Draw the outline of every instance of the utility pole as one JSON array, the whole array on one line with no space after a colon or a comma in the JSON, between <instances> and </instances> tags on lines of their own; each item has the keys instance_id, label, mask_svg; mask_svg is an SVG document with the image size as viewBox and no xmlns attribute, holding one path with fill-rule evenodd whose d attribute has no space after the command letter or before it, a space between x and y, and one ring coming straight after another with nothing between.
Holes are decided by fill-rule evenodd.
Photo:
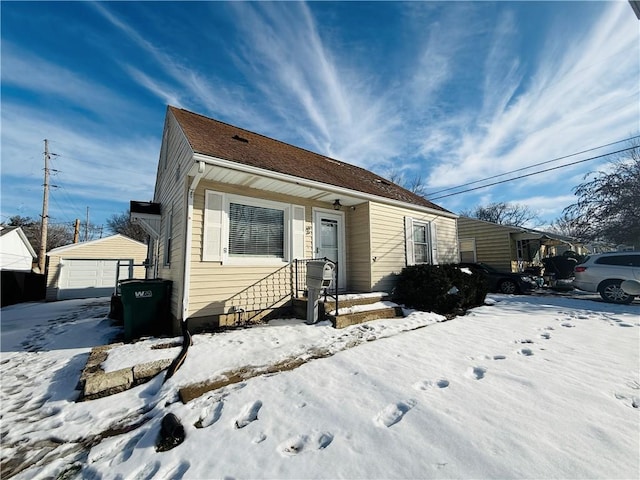
<instances>
[{"instance_id":1,"label":"utility pole","mask_svg":"<svg viewBox=\"0 0 640 480\"><path fill-rule=\"evenodd\" d=\"M80 220L78 219L75 220L74 231L74 235L73 242L74 244L78 243L79 239L80 227Z\"/></svg>"},{"instance_id":2,"label":"utility pole","mask_svg":"<svg viewBox=\"0 0 640 480\"><path fill-rule=\"evenodd\" d=\"M44 160L45 164L44 173L44 188L42 213L41 230L41 237L38 261L38 265L40 273L44 274L45 268L46 249L47 245L48 213L49 181L50 170L49 165L50 156L47 138L44 141Z\"/></svg>"},{"instance_id":3,"label":"utility pole","mask_svg":"<svg viewBox=\"0 0 640 480\"><path fill-rule=\"evenodd\" d=\"M89 208L87 205L86 210L86 219L84 236L84 240L85 242L88 241L88 237L89 221Z\"/></svg>"}]
</instances>

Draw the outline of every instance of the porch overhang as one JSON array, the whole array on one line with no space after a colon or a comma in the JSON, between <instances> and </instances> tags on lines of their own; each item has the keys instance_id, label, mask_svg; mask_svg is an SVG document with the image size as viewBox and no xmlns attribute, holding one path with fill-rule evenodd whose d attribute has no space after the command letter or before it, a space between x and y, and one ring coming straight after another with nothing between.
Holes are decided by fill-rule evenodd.
<instances>
[{"instance_id":1,"label":"porch overhang","mask_svg":"<svg viewBox=\"0 0 640 480\"><path fill-rule=\"evenodd\" d=\"M153 238L157 240L160 236L161 216L161 204L150 202L130 201L130 218L131 222L138 225Z\"/></svg>"},{"instance_id":2,"label":"porch overhang","mask_svg":"<svg viewBox=\"0 0 640 480\"><path fill-rule=\"evenodd\" d=\"M540 232L525 231L518 233L513 233L511 237L515 240L538 240L541 245L552 246L565 245L572 246L580 242L571 239Z\"/></svg>"},{"instance_id":3,"label":"porch overhang","mask_svg":"<svg viewBox=\"0 0 640 480\"><path fill-rule=\"evenodd\" d=\"M365 202L369 201L422 211L428 213L449 218L459 218L455 214L419 205L412 204L384 197L356 191L341 187L243 164L206 155L195 153L193 157L194 162L187 175L193 177L198 174L200 161L205 163L205 172L202 179L208 181L212 181L256 189L332 204L337 200L345 207L354 207Z\"/></svg>"}]
</instances>

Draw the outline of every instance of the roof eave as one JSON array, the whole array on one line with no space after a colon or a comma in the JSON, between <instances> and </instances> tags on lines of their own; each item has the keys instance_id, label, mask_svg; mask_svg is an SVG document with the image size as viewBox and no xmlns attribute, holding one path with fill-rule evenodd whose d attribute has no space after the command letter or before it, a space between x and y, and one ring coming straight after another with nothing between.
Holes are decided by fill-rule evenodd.
<instances>
[{"instance_id":1,"label":"roof eave","mask_svg":"<svg viewBox=\"0 0 640 480\"><path fill-rule=\"evenodd\" d=\"M456 214L424 206L358 191L287 174L260 168L212 156L194 152L193 156L194 164L188 172L188 176L194 176L198 166L198 162L202 161L207 165L236 170L250 174L262 176L286 182L323 190L340 195L346 195L366 201L370 201L419 211L440 216L455 219L459 217Z\"/></svg>"}]
</instances>

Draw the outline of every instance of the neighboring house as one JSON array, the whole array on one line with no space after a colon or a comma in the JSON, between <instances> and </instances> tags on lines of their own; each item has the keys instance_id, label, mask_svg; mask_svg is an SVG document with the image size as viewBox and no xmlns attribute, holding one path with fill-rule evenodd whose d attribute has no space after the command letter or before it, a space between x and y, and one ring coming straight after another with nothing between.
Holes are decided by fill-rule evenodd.
<instances>
[{"instance_id":1,"label":"neighboring house","mask_svg":"<svg viewBox=\"0 0 640 480\"><path fill-rule=\"evenodd\" d=\"M101 239L68 245L50 250L47 254L47 262L46 301L109 296L113 293L116 282L116 276L120 279L145 277L144 263L146 258L147 249L146 245L122 235L118 234Z\"/></svg>"},{"instance_id":2,"label":"neighboring house","mask_svg":"<svg viewBox=\"0 0 640 480\"><path fill-rule=\"evenodd\" d=\"M526 267L540 266L544 258L560 255L567 251L572 251L581 255L588 252L583 244L573 238L555 234L543 232L527 228L504 225L466 217L460 217L457 222L459 246L461 261L466 262L478 262L485 263L497 269L505 271L522 272Z\"/></svg>"},{"instance_id":3,"label":"neighboring house","mask_svg":"<svg viewBox=\"0 0 640 480\"><path fill-rule=\"evenodd\" d=\"M327 257L338 264L338 290L353 292L392 291L397 273L407 264L454 262L458 260L455 214L367 170L181 109L168 106L162 141L153 203L132 202L132 220L142 225L151 234L150 255L154 265L149 275L173 281L172 316L175 322L188 319L190 329L227 325L248 318L249 312L268 312L288 304L297 292L300 278L304 278L303 259Z\"/></svg>"},{"instance_id":4,"label":"neighboring house","mask_svg":"<svg viewBox=\"0 0 640 480\"><path fill-rule=\"evenodd\" d=\"M37 257L37 255L26 236L21 228L12 226L8 227L0 226L0 270L7 271L31 272L33 264Z\"/></svg>"},{"instance_id":5,"label":"neighboring house","mask_svg":"<svg viewBox=\"0 0 640 480\"><path fill-rule=\"evenodd\" d=\"M21 228L13 226L8 227L0 226L0 267L1 305L5 306L26 301L41 300L44 294L44 288L43 275L38 274L33 271L34 262L37 256L29 241Z\"/></svg>"}]
</instances>

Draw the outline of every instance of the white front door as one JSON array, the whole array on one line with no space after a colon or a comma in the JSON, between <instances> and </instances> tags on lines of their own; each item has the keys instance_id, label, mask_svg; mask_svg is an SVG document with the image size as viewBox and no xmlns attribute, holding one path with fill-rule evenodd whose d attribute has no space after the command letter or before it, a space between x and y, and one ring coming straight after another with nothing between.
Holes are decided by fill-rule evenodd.
<instances>
[{"instance_id":1,"label":"white front door","mask_svg":"<svg viewBox=\"0 0 640 480\"><path fill-rule=\"evenodd\" d=\"M346 287L346 266L345 243L344 214L340 212L334 212L321 210L317 209L314 213L314 258L327 258L334 262L338 262L338 270L339 290L344 290Z\"/></svg>"}]
</instances>

